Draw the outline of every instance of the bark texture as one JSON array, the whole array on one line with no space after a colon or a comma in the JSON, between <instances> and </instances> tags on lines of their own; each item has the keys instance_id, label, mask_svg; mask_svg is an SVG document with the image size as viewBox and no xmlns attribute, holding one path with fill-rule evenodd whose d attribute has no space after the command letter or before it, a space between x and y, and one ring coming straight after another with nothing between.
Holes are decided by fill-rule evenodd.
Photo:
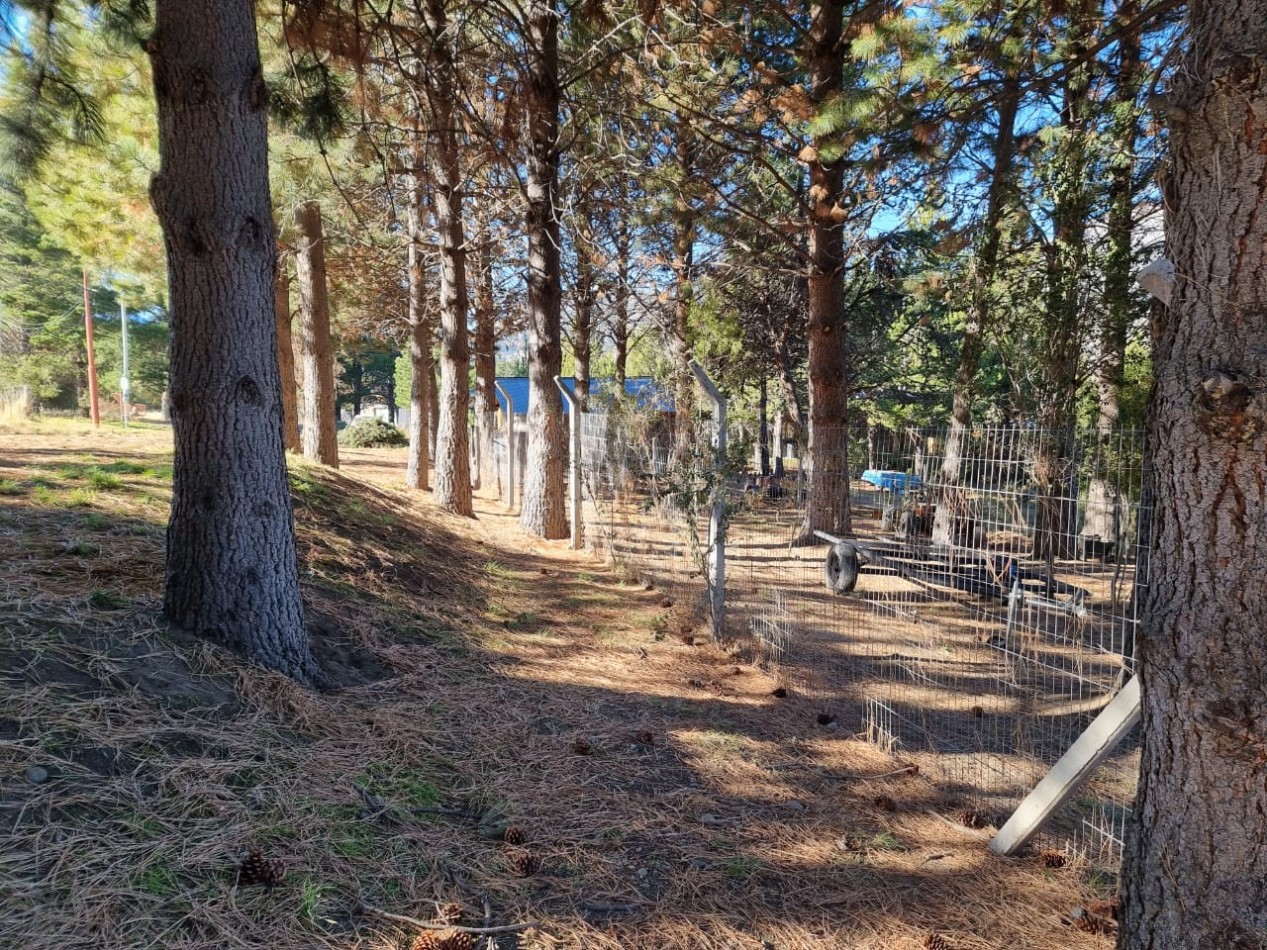
<instances>
[{"instance_id":1,"label":"bark texture","mask_svg":"<svg viewBox=\"0 0 1267 950\"><path fill-rule=\"evenodd\" d=\"M432 330L426 307L426 275L422 244L424 239L422 216L421 154L419 150L414 156L415 167L410 186L410 198L408 210L408 296L409 346L411 366L410 411L408 437L409 441L406 480L407 488L425 490L429 488L431 403L429 381L434 372L432 350Z\"/></svg>"},{"instance_id":2,"label":"bark texture","mask_svg":"<svg viewBox=\"0 0 1267 950\"><path fill-rule=\"evenodd\" d=\"M844 257L843 224L832 214L841 196L843 171L839 163L823 161L822 151L827 142L814 141L814 157L809 163L810 192L809 196L808 361L810 433L809 437L810 477L802 540L808 541L816 529L843 536L851 531L848 487L847 418L848 367L845 317L843 311L843 273ZM822 104L841 88L843 77L841 52L843 9L842 0L824 0L811 8L811 26L805 60L811 76L811 100Z\"/></svg>"},{"instance_id":3,"label":"bark texture","mask_svg":"<svg viewBox=\"0 0 1267 950\"><path fill-rule=\"evenodd\" d=\"M303 453L307 458L334 467L338 466L336 395L324 250L324 242L320 206L310 200L296 208L294 217L297 228L295 259L300 296L301 331L300 336L303 382L303 404L301 416L301 433Z\"/></svg>"},{"instance_id":4,"label":"bark texture","mask_svg":"<svg viewBox=\"0 0 1267 950\"><path fill-rule=\"evenodd\" d=\"M495 303L493 277L493 250L489 243L491 236L486 226L475 260L476 277L474 350L475 378L475 400L474 411L477 455L479 462L475 486L497 484L497 475L495 469L494 442L498 404L494 385L496 376L496 350Z\"/></svg>"},{"instance_id":5,"label":"bark texture","mask_svg":"<svg viewBox=\"0 0 1267 950\"><path fill-rule=\"evenodd\" d=\"M622 215L617 227L616 251L617 281L612 331L615 351L615 373L618 393L623 395L627 376L627 364L630 338L629 305L631 293L630 288L631 238L627 217Z\"/></svg>"},{"instance_id":6,"label":"bark texture","mask_svg":"<svg viewBox=\"0 0 1267 950\"><path fill-rule=\"evenodd\" d=\"M1173 153L1167 221L1168 253L1178 276L1170 307L1155 327L1155 387L1149 410L1154 536L1143 603L1139 663L1143 692L1141 777L1125 859L1123 950L1251 949L1267 947L1267 590L1262 579L1267 570L1267 345L1267 48L1267 3L1262 0L1198 0L1189 5L1185 61L1176 69L1170 132Z\"/></svg>"},{"instance_id":7,"label":"bark texture","mask_svg":"<svg viewBox=\"0 0 1267 950\"><path fill-rule=\"evenodd\" d=\"M463 223L462 180L456 124L457 112L455 97L458 87L452 44L453 40L443 0L427 0L423 13L431 41L432 68L427 71L427 89L433 124L431 135L437 179L433 199L440 253L441 384L436 442L434 500L443 509L468 517L473 517L468 418L470 361L468 331L467 253Z\"/></svg>"},{"instance_id":8,"label":"bark texture","mask_svg":"<svg viewBox=\"0 0 1267 950\"><path fill-rule=\"evenodd\" d=\"M285 258L279 253L276 270L274 300L283 427L283 439L286 450L298 452L302 449L299 431L297 393L295 375L295 365L291 330L292 312L290 302L290 282Z\"/></svg>"},{"instance_id":9,"label":"bark texture","mask_svg":"<svg viewBox=\"0 0 1267 950\"><path fill-rule=\"evenodd\" d=\"M562 364L561 327L560 232L557 204L559 107L560 97L558 51L559 13L556 0L530 0L526 4L525 35L528 47L527 104L529 141L525 165L527 194L529 379L528 446L520 525L527 534L557 540L569 536L565 473L566 434L563 422L562 398L554 383Z\"/></svg>"},{"instance_id":10,"label":"bark texture","mask_svg":"<svg viewBox=\"0 0 1267 950\"><path fill-rule=\"evenodd\" d=\"M275 246L267 166L266 90L261 69L252 3L247 0L158 0L154 35L150 42L159 133L160 168L151 185L151 199L164 233L171 308L170 388L175 445L171 518L168 525L164 610L175 625L224 644L251 661L306 683L318 677L304 625L283 441L274 299Z\"/></svg>"}]
</instances>

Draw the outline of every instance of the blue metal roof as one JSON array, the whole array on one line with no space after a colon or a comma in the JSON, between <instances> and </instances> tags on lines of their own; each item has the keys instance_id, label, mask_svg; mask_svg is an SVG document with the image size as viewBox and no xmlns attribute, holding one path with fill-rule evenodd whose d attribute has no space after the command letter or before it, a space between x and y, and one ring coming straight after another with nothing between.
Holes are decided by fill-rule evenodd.
<instances>
[{"instance_id":1,"label":"blue metal roof","mask_svg":"<svg viewBox=\"0 0 1267 950\"><path fill-rule=\"evenodd\" d=\"M634 398L637 409L651 408L661 412L673 412L673 398L652 377L626 377L625 392ZM497 377L496 381L509 395L516 414L524 414L528 411L529 395L529 381L527 377ZM595 378L590 381L591 398L601 397L604 392L610 392L616 384L615 378ZM575 393L575 381L573 377L563 377L562 382L569 392ZM501 393L497 392L499 408L504 412L506 405ZM566 415L569 410L568 402L563 400L563 410Z\"/></svg>"}]
</instances>

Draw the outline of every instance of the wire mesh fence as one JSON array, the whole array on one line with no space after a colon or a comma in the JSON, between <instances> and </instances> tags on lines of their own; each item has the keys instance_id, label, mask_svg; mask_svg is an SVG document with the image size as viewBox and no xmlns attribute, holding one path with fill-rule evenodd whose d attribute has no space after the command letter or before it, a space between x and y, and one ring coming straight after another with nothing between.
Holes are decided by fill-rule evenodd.
<instances>
[{"instance_id":1,"label":"wire mesh fence","mask_svg":"<svg viewBox=\"0 0 1267 950\"><path fill-rule=\"evenodd\" d=\"M0 423L7 422L15 422L27 419L32 415L34 407L33 393L31 387L27 386L0 389Z\"/></svg>"},{"instance_id":2,"label":"wire mesh fence","mask_svg":"<svg viewBox=\"0 0 1267 950\"><path fill-rule=\"evenodd\" d=\"M1138 431L1050 432L1029 427L891 431L856 429L818 431L813 454L791 452L774 476L738 462L717 473L706 450L674 448L669 423L605 411L584 417L582 462L588 534L628 569L702 608L708 597L707 500L721 478L726 492L725 595L728 636L753 638L756 656L769 673L835 715L877 744L916 762L966 808L1000 824L1132 674L1139 588L1149 519L1143 496L1143 446ZM1134 788L1136 765L1133 740L1126 742L1045 832L1046 842L1070 847L1104 868L1116 867Z\"/></svg>"}]
</instances>

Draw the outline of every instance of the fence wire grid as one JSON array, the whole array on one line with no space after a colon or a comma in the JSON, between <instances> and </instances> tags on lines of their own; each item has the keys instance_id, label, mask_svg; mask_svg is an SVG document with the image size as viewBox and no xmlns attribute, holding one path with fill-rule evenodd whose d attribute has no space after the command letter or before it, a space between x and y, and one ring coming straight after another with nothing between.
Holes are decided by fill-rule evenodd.
<instances>
[{"instance_id":1,"label":"fence wire grid","mask_svg":"<svg viewBox=\"0 0 1267 950\"><path fill-rule=\"evenodd\" d=\"M812 456L789 445L761 467L749 431L732 429L730 464L716 466L706 419L684 446L668 422L617 411L591 411L582 417L581 462L587 538L624 567L701 612L708 610L710 505L720 491L725 501L725 634L749 639L765 671L843 718L840 724L918 765L941 784L947 796L999 826L1131 676L1149 519L1143 498L1143 445L1140 431L1049 431L1026 427L908 430L840 429L815 432ZM1066 849L1109 871L1118 865L1137 772L1136 742L1129 738L1044 831L1039 843ZM846 540L860 570L852 587L827 565L832 544L822 536Z\"/></svg>"}]
</instances>

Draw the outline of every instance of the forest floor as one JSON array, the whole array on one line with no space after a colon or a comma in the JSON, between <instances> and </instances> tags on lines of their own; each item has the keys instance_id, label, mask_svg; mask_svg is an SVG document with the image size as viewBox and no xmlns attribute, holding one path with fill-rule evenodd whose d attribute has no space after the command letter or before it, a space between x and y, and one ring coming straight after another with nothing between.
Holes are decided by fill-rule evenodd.
<instances>
[{"instance_id":1,"label":"forest floor","mask_svg":"<svg viewBox=\"0 0 1267 950\"><path fill-rule=\"evenodd\" d=\"M811 698L771 694L776 684L734 652L714 644L666 594L562 543L529 541L495 500L479 497L477 520L453 518L404 488L402 450L347 451L337 473L292 458L291 477L306 605L316 653L335 686L317 693L242 664L219 648L168 629L161 618L164 531L171 481L170 429L152 423L94 431L81 422L47 421L0 431L0 832L7 837L0 863L0 946L20 948L407 948L421 929L399 917L433 920L439 904L462 904L464 927L536 926L480 937L482 950L520 948L1105 948L1111 939L1075 931L1065 921L1105 885L1083 867L1032 854L1008 860L986 851L987 836L953 821L955 805L923 777L853 735L820 727ZM285 879L274 888L235 886L240 855L252 846L286 863ZM502 840L508 824L523 830L522 846Z\"/></svg>"}]
</instances>

